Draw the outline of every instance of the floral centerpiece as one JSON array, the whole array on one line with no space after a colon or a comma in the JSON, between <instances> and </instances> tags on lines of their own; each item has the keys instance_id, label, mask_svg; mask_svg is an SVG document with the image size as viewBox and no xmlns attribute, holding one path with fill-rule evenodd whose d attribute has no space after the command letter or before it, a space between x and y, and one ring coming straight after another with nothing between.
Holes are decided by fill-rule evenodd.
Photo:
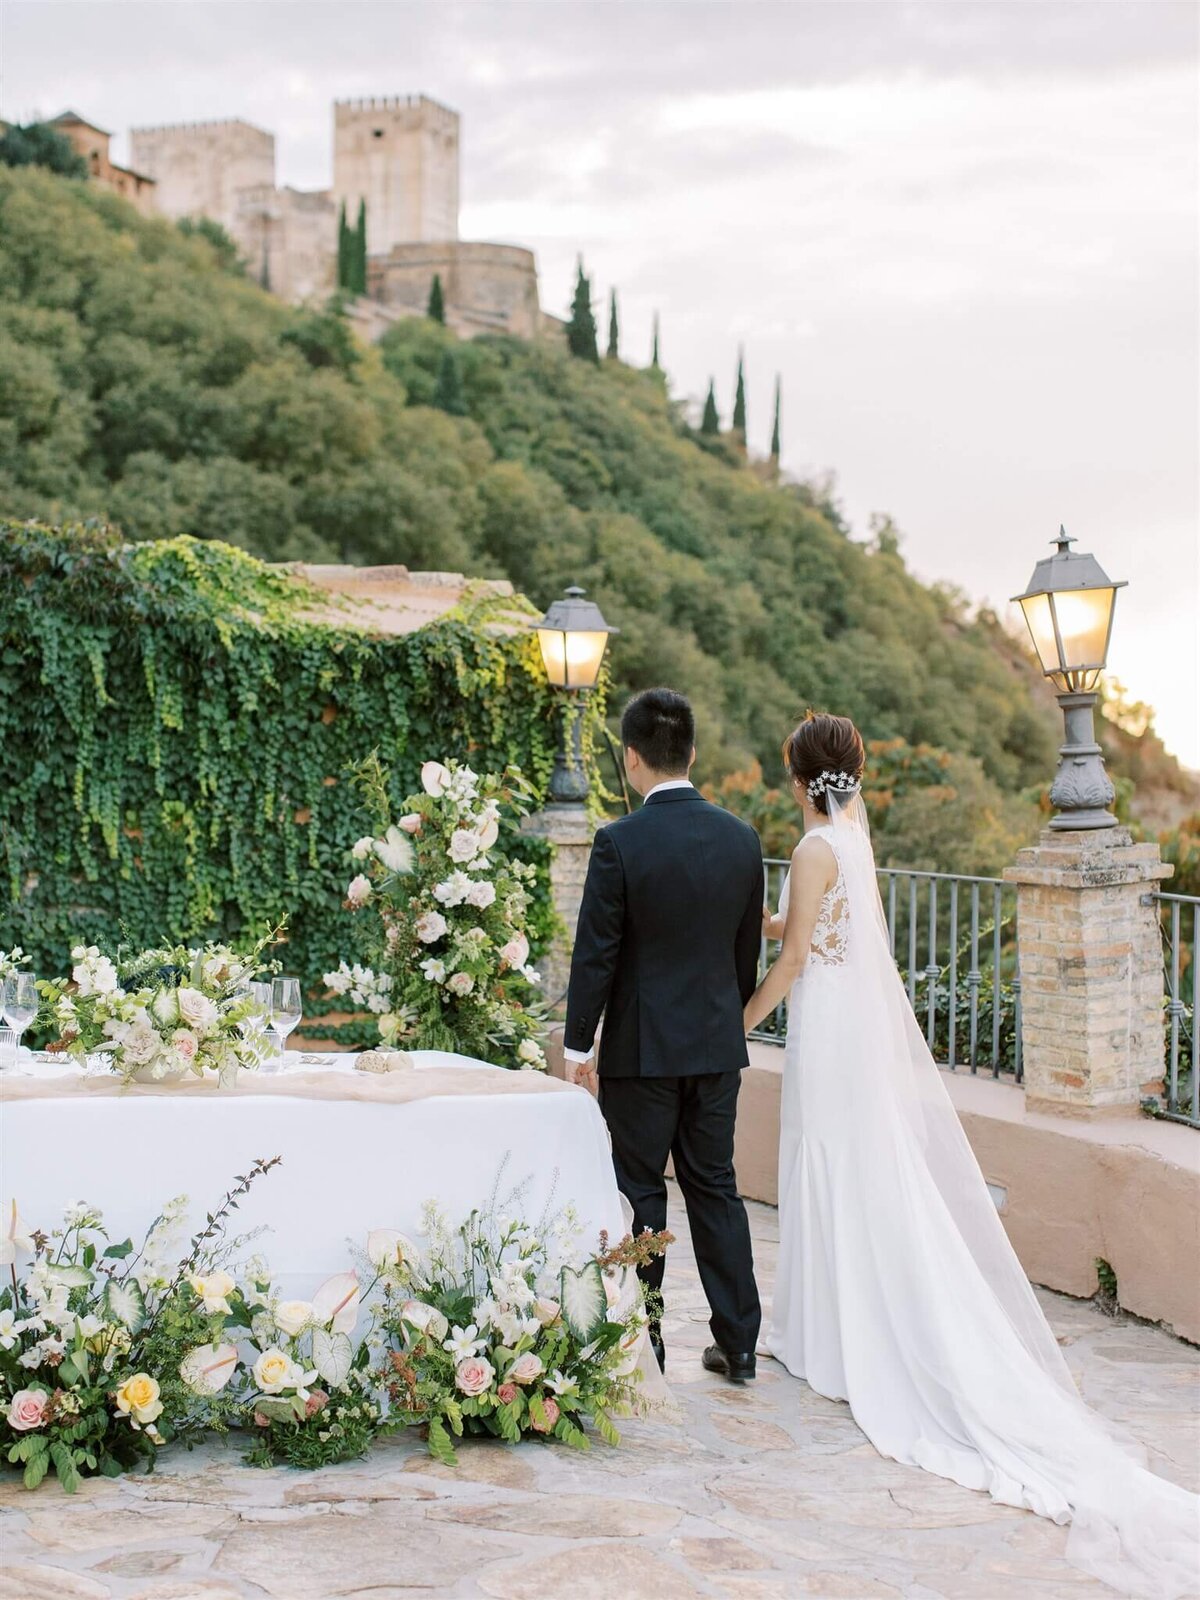
<instances>
[{"instance_id":1,"label":"floral centerpiece","mask_svg":"<svg viewBox=\"0 0 1200 1600\"><path fill-rule=\"evenodd\" d=\"M215 1072L222 1085L233 1081L239 1069L257 1069L266 1054L266 1039L260 1014L250 994L248 982L262 967L262 955L282 930L275 929L244 954L214 942L197 949L181 945L147 950L133 958L111 958L93 946L72 949L70 978L41 981L42 1017L58 1034L50 1048L65 1051L81 1060L101 1056L127 1081L154 1081Z\"/></svg>"},{"instance_id":2,"label":"floral centerpiece","mask_svg":"<svg viewBox=\"0 0 1200 1600\"><path fill-rule=\"evenodd\" d=\"M357 986L372 1010L371 996L388 977L388 1003L379 1020L383 1043L414 1049L449 1049L512 1067L544 1071L545 1012L538 1000L528 934L529 887L537 869L501 852L500 839L527 810L532 791L517 769L482 777L458 762L426 761L421 772L422 791L407 798L399 820L391 821L386 773L374 757L360 767L359 777L380 835L362 837L350 852L361 868L348 886L346 904L379 917L379 953L366 985L345 981L341 969L325 978L336 994Z\"/></svg>"},{"instance_id":3,"label":"floral centerpiece","mask_svg":"<svg viewBox=\"0 0 1200 1600\"><path fill-rule=\"evenodd\" d=\"M398 1234L379 1229L367 1244L384 1286L376 1322L387 1343L381 1377L398 1420L426 1427L429 1452L450 1465L457 1459L452 1437L481 1432L515 1442L527 1434L555 1438L577 1448L588 1448L587 1423L610 1445L620 1441L611 1413L635 1405L640 1379L639 1352L647 1316L634 1266L666 1248L673 1236L645 1234L609 1250L604 1237L596 1255L580 1254L577 1229L569 1212L543 1233L510 1218L475 1212L455 1231L434 1206L425 1208L426 1251Z\"/></svg>"},{"instance_id":4,"label":"floral centerpiece","mask_svg":"<svg viewBox=\"0 0 1200 1600\"><path fill-rule=\"evenodd\" d=\"M21 947L15 947L8 951L0 951L0 987L9 979L17 976L23 969L27 959L25 953Z\"/></svg>"}]
</instances>

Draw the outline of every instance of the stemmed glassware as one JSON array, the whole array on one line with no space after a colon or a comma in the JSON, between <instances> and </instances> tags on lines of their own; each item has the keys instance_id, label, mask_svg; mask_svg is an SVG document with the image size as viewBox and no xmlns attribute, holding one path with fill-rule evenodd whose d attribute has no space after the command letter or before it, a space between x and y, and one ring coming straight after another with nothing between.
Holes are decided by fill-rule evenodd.
<instances>
[{"instance_id":1,"label":"stemmed glassware","mask_svg":"<svg viewBox=\"0 0 1200 1600\"><path fill-rule=\"evenodd\" d=\"M20 1058L20 1041L22 1035L39 1010L35 979L32 974L18 973L4 981L2 998L4 1019L15 1035L12 1059L15 1067Z\"/></svg>"},{"instance_id":2,"label":"stemmed glassware","mask_svg":"<svg viewBox=\"0 0 1200 1600\"><path fill-rule=\"evenodd\" d=\"M302 1019L302 1007L301 986L298 977L275 977L272 988L272 1005L274 1028L280 1039L281 1054L286 1050L286 1039Z\"/></svg>"}]
</instances>

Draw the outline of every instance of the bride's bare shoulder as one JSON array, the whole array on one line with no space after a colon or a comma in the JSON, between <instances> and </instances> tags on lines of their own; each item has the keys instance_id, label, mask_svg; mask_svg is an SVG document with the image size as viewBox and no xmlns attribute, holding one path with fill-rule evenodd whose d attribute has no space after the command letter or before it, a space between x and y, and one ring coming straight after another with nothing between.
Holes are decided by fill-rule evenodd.
<instances>
[{"instance_id":1,"label":"bride's bare shoulder","mask_svg":"<svg viewBox=\"0 0 1200 1600\"><path fill-rule=\"evenodd\" d=\"M820 885L824 888L831 887L837 876L837 857L827 838L820 832L804 834L796 846L791 857L793 875L803 882Z\"/></svg>"}]
</instances>

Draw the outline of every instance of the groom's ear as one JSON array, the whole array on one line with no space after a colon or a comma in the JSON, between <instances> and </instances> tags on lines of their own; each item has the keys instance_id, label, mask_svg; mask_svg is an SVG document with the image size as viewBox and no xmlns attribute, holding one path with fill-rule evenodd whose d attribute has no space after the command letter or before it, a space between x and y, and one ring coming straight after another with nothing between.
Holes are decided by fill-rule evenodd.
<instances>
[{"instance_id":1,"label":"groom's ear","mask_svg":"<svg viewBox=\"0 0 1200 1600\"><path fill-rule=\"evenodd\" d=\"M690 772L696 761L697 757L696 747L693 745L690 755L688 765L688 771Z\"/></svg>"}]
</instances>

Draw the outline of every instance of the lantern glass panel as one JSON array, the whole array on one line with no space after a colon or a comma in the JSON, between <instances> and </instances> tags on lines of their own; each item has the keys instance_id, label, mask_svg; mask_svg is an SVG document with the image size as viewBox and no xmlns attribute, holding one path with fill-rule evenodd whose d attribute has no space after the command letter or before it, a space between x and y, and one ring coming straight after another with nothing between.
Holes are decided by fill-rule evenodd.
<instances>
[{"instance_id":1,"label":"lantern glass panel","mask_svg":"<svg viewBox=\"0 0 1200 1600\"><path fill-rule=\"evenodd\" d=\"M549 681L555 687L562 688L566 686L567 663L566 644L567 636L561 629L539 628L538 635L543 660Z\"/></svg>"},{"instance_id":2,"label":"lantern glass panel","mask_svg":"<svg viewBox=\"0 0 1200 1600\"><path fill-rule=\"evenodd\" d=\"M1045 592L1021 598L1020 603L1044 673L1053 673L1061 669L1050 598Z\"/></svg>"},{"instance_id":3,"label":"lantern glass panel","mask_svg":"<svg viewBox=\"0 0 1200 1600\"><path fill-rule=\"evenodd\" d=\"M1059 592L1054 597L1065 666L1068 670L1102 667L1104 663L1108 640L1110 620L1116 591L1110 587Z\"/></svg>"}]
</instances>

